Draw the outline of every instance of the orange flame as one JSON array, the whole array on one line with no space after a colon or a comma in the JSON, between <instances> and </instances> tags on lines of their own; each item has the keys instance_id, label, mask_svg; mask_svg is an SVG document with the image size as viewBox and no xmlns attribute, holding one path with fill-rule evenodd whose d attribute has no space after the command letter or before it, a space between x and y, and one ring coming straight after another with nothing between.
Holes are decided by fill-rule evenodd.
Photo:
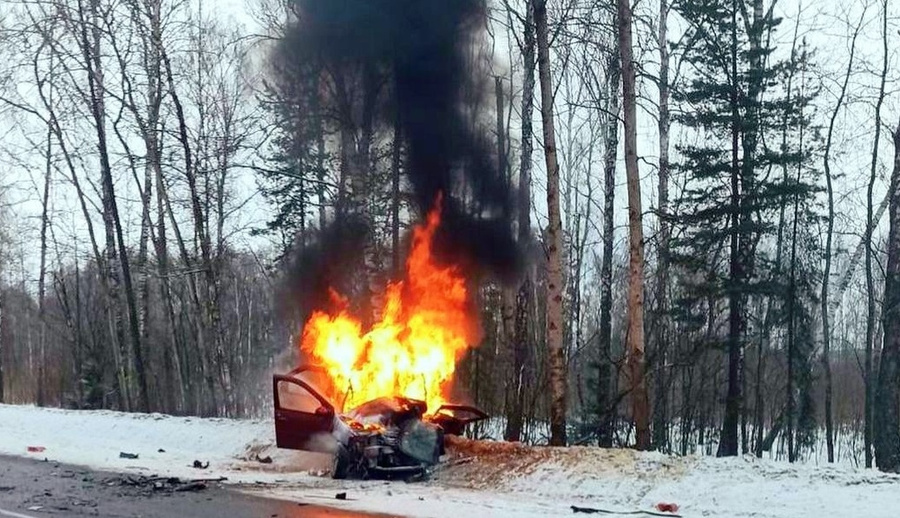
<instances>
[{"instance_id":1,"label":"orange flame","mask_svg":"<svg viewBox=\"0 0 900 518\"><path fill-rule=\"evenodd\" d=\"M435 207L428 213L425 224L414 227L412 245L403 280L388 284L381 313L382 319L365 330L362 322L348 313L346 301L335 292L334 297L342 308L335 315L316 310L305 324L300 347L311 362L323 366L332 385L333 400L345 409L351 409L365 402L384 396L400 396L423 400L431 411L435 411L447 399L457 362L475 340L478 319L470 313L465 279L457 266L436 264L432 249L434 235L440 223L440 197Z\"/></svg>"}]
</instances>

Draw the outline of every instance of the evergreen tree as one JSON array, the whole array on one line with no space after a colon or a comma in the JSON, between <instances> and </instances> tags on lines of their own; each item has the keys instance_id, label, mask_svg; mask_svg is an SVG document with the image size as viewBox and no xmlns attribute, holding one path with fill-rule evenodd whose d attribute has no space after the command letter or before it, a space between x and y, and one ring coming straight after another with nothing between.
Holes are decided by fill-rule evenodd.
<instances>
[{"instance_id":1,"label":"evergreen tree","mask_svg":"<svg viewBox=\"0 0 900 518\"><path fill-rule=\"evenodd\" d=\"M326 145L325 115L323 111L319 89L319 73L312 63L276 62L271 80L267 82L261 104L272 116L274 133L266 165L258 169L262 193L277 211L273 219L268 222L266 230L282 237L284 248L288 248L296 235L303 241L308 229L324 223L324 211L330 189L334 184L328 173L335 161ZM317 208L319 212L318 224L312 215Z\"/></svg>"},{"instance_id":2,"label":"evergreen tree","mask_svg":"<svg viewBox=\"0 0 900 518\"><path fill-rule=\"evenodd\" d=\"M738 455L740 438L747 450L746 411L743 395L744 352L750 333L749 297L779 297L783 301L786 289L779 251L782 225L773 224L780 209L794 201L805 207L813 192L806 177L779 175L779 171L798 171L804 160L795 143L780 138L786 128L795 129L803 125L801 106L808 104L808 96L792 96L787 78L802 64L799 59L775 61L771 35L780 23L760 0L691 0L677 4L677 12L690 23L686 47L682 49L689 72L672 95L680 109L674 120L695 132L696 141L678 146L680 161L674 164L674 172L682 176L685 187L676 204L683 208L674 222L681 230L673 241L672 260L681 270L682 291L692 297L679 299L675 314L694 319L701 316L698 306L705 301L708 307L704 318L713 318L717 312L709 308L728 304L727 335L708 345L725 349L728 360L727 389L718 456ZM774 142L783 142L780 148L769 147ZM776 258L770 256L774 247Z\"/></svg>"},{"instance_id":3,"label":"evergreen tree","mask_svg":"<svg viewBox=\"0 0 900 518\"><path fill-rule=\"evenodd\" d=\"M823 208L816 196L820 191L820 171L812 165L823 153L823 142L819 128L812 125L812 101L818 94L818 89L809 87L806 83L810 60L805 40L800 49L792 48L791 61L782 74L786 77L787 89L783 111L784 117L781 152L788 158L783 160L782 193L782 210L790 206L791 218L790 251L786 268L787 276L784 297L787 336L786 353L788 372L786 379L786 417L789 461L797 460L802 449L809 448L814 444L816 428L812 390L815 347L814 315L818 300L818 285L821 278L819 225L822 221Z\"/></svg>"}]
</instances>

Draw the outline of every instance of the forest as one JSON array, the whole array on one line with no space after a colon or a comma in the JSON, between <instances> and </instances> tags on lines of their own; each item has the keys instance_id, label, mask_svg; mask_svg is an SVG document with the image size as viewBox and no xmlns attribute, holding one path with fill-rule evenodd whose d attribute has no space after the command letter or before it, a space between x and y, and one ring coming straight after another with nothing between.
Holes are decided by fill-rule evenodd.
<instances>
[{"instance_id":1,"label":"forest","mask_svg":"<svg viewBox=\"0 0 900 518\"><path fill-rule=\"evenodd\" d=\"M324 288L341 287L356 310L370 313L406 263L412 230L439 194L448 223L446 256L463 258L480 320L479 339L456 366L456 390L494 417L472 430L475 437L539 444L634 448L678 455L752 455L801 462L836 462L900 473L900 6L889 0L651 0L232 0L0 0L0 403L213 417L268 417L272 410L271 375L297 366L303 325Z\"/></svg>"}]
</instances>

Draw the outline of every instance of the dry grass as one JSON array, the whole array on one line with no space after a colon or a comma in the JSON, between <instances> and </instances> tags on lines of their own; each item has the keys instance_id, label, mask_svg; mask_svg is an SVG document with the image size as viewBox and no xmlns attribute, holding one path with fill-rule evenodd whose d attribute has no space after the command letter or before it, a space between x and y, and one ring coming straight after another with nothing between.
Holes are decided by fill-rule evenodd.
<instances>
[{"instance_id":1,"label":"dry grass","mask_svg":"<svg viewBox=\"0 0 900 518\"><path fill-rule=\"evenodd\" d=\"M478 441L455 437L447 437L449 460L438 471L436 478L446 484L463 487L485 488L501 486L508 482L528 476L540 476L542 471L562 472L574 478L614 476L624 475L637 478L678 477L684 473L692 461L673 457L653 456L626 449L604 449L593 447L539 447L507 442L491 441Z\"/></svg>"}]
</instances>

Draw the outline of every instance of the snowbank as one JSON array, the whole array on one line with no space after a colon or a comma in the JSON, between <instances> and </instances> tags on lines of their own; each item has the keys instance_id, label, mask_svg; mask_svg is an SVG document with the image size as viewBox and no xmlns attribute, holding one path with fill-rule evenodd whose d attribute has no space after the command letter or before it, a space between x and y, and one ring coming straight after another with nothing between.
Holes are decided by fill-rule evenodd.
<instances>
[{"instance_id":1,"label":"snowbank","mask_svg":"<svg viewBox=\"0 0 900 518\"><path fill-rule=\"evenodd\" d=\"M503 443L457 440L452 444L450 458L427 483L364 481L333 481L324 474L330 460L325 456L277 450L273 445L273 427L270 421L189 418L99 411L74 411L0 405L0 454L30 456L114 471L200 478L226 476L241 489L280 498L341 507L428 517L495 516L528 517L571 514L570 505L620 511L649 510L658 502L677 502L683 516L705 516L775 518L810 518L824 516L894 517L896 496L900 493L900 477L849 468L796 465L752 458L667 457L661 454L591 448L542 448ZM138 459L120 459L119 452L138 453ZM194 459L211 465L202 471L193 467ZM27 446L45 446L42 453L27 453ZM348 492L347 501L333 500L336 492ZM269 456L273 463L260 463Z\"/></svg>"}]
</instances>

